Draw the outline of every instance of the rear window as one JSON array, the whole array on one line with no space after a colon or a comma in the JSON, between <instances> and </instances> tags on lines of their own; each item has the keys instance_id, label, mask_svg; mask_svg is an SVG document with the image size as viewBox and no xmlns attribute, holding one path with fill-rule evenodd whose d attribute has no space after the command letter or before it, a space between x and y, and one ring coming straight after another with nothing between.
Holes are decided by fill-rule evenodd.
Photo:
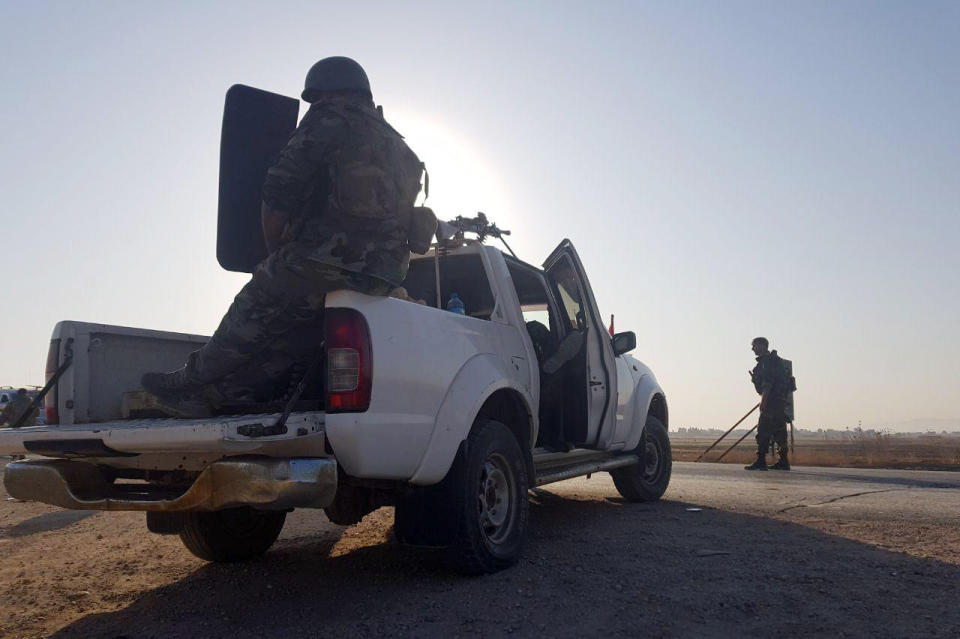
<instances>
[{"instance_id":1,"label":"rear window","mask_svg":"<svg viewBox=\"0 0 960 639\"><path fill-rule=\"evenodd\" d=\"M480 319L489 320L494 310L495 301L480 254L470 255L456 255L439 258L441 308L445 308L452 294L456 293L464 303L466 315ZM407 277L403 285L412 298L425 301L428 306L437 307L435 260L430 257L411 261Z\"/></svg>"}]
</instances>

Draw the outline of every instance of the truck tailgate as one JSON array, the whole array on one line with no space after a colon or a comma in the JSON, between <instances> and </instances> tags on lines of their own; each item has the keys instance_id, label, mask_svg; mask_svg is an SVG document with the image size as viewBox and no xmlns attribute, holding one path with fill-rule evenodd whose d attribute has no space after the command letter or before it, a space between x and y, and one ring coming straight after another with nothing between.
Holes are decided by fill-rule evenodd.
<instances>
[{"instance_id":1,"label":"truck tailgate","mask_svg":"<svg viewBox=\"0 0 960 639\"><path fill-rule=\"evenodd\" d=\"M230 416L196 419L133 419L97 423L0 429L0 455L35 454L53 457L127 457L144 454L179 454L232 455L255 454L283 456L314 456L324 454L324 435L325 413L321 411L291 413L283 433L263 434L263 429L274 426L281 414L265 414Z\"/></svg>"}]
</instances>

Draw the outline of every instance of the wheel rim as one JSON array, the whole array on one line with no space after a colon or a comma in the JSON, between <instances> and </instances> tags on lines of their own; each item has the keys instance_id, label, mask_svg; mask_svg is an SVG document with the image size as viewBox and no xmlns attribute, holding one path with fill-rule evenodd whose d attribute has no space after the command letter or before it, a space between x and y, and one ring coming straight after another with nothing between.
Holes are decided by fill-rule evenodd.
<instances>
[{"instance_id":1,"label":"wheel rim","mask_svg":"<svg viewBox=\"0 0 960 639\"><path fill-rule=\"evenodd\" d=\"M479 520L482 533L487 540L494 544L502 544L509 534L514 516L514 509L515 478L508 462L502 455L494 453L487 457L481 467L478 494Z\"/></svg>"},{"instance_id":2,"label":"wheel rim","mask_svg":"<svg viewBox=\"0 0 960 639\"><path fill-rule=\"evenodd\" d=\"M648 439L646 443L644 454L644 461L641 478L644 482L653 483L657 480L660 470L661 451L655 441Z\"/></svg>"}]
</instances>

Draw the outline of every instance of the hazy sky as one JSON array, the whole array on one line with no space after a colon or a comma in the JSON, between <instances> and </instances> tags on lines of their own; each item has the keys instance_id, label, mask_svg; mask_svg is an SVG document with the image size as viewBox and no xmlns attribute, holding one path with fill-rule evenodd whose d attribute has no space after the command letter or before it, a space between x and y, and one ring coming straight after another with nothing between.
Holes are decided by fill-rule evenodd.
<instances>
[{"instance_id":1,"label":"hazy sky","mask_svg":"<svg viewBox=\"0 0 960 639\"><path fill-rule=\"evenodd\" d=\"M297 96L307 67L327 55L350 55L366 66L377 101L431 170L431 205L444 219L481 210L513 234L511 244L525 260L538 264L563 237L571 238L585 262L603 313L638 334L637 356L652 366L668 395L672 427L730 425L757 400L745 372L753 365L750 338L763 334L793 363L798 382L797 425L808 428L897 422L914 418L959 418L960 354L960 2L594 2L516 2L459 9L452 3L263 3L36 2L1 0L0 5L0 194L0 268L5 295L0 306L0 384L41 384L49 333L57 320L72 319L210 334L246 277L221 270L215 258L219 131L224 92L236 82Z\"/></svg>"}]
</instances>

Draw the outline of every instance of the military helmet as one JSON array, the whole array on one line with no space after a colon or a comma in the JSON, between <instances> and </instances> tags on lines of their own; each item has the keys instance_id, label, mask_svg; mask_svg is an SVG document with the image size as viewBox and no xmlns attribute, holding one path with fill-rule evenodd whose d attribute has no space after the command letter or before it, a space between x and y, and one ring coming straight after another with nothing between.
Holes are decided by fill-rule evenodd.
<instances>
[{"instance_id":1,"label":"military helmet","mask_svg":"<svg viewBox=\"0 0 960 639\"><path fill-rule=\"evenodd\" d=\"M307 102L314 102L319 98L318 93L330 91L356 91L363 92L372 97L368 78L362 67L355 61L350 58L339 56L325 58L317 62L311 67L306 76L304 89L301 95L302 99Z\"/></svg>"}]
</instances>

